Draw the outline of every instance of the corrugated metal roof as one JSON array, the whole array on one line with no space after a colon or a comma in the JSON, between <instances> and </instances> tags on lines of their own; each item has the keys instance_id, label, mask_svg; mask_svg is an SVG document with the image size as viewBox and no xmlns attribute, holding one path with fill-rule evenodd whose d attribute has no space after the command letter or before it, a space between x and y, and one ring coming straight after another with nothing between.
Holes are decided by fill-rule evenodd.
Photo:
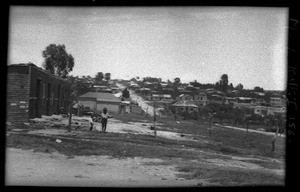
<instances>
[{"instance_id":1,"label":"corrugated metal roof","mask_svg":"<svg viewBox=\"0 0 300 192\"><path fill-rule=\"evenodd\" d=\"M195 103L191 101L185 100L181 100L179 101L174 104L173 105L173 106L182 107L197 107L199 106L195 105Z\"/></svg>"},{"instance_id":2,"label":"corrugated metal roof","mask_svg":"<svg viewBox=\"0 0 300 192\"><path fill-rule=\"evenodd\" d=\"M94 92L89 92L84 94L78 97L81 98L96 98L97 101L101 101L114 102L121 102L119 98L118 98L114 95L110 93Z\"/></svg>"}]
</instances>

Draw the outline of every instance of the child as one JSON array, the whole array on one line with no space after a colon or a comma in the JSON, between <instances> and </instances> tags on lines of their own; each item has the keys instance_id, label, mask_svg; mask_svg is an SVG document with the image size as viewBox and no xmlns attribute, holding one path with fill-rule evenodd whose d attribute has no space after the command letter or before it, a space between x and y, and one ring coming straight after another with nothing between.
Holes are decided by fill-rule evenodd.
<instances>
[{"instance_id":1,"label":"child","mask_svg":"<svg viewBox=\"0 0 300 192\"><path fill-rule=\"evenodd\" d=\"M107 121L108 118L110 118L112 117L108 114L107 109L108 108L103 108L103 112L101 114L101 120L102 128L102 132L106 133Z\"/></svg>"},{"instance_id":2,"label":"child","mask_svg":"<svg viewBox=\"0 0 300 192\"><path fill-rule=\"evenodd\" d=\"M89 131L92 131L93 129L93 127L94 123L92 122L94 122L93 117L93 115L91 115L91 117L89 119L90 127Z\"/></svg>"}]
</instances>

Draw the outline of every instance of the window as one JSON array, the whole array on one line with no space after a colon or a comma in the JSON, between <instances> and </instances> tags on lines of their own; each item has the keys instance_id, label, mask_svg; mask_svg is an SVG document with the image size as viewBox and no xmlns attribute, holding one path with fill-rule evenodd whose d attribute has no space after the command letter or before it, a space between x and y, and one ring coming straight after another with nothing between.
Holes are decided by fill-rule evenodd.
<instances>
[{"instance_id":1,"label":"window","mask_svg":"<svg viewBox=\"0 0 300 192\"><path fill-rule=\"evenodd\" d=\"M54 92L53 91L55 90L52 90L52 92L51 96L52 102L51 102L53 106L54 104Z\"/></svg>"},{"instance_id":2,"label":"window","mask_svg":"<svg viewBox=\"0 0 300 192\"><path fill-rule=\"evenodd\" d=\"M43 83L43 98L45 98L46 92L46 83Z\"/></svg>"}]
</instances>

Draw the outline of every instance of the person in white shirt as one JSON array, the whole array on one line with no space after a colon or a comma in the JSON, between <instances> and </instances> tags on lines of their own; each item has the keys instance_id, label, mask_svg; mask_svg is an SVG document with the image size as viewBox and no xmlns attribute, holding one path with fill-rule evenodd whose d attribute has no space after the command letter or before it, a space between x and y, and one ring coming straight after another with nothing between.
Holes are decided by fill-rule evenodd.
<instances>
[{"instance_id":1,"label":"person in white shirt","mask_svg":"<svg viewBox=\"0 0 300 192\"><path fill-rule=\"evenodd\" d=\"M89 131L92 131L93 129L93 125L94 125L92 116L88 118L90 124L90 128Z\"/></svg>"},{"instance_id":2,"label":"person in white shirt","mask_svg":"<svg viewBox=\"0 0 300 192\"><path fill-rule=\"evenodd\" d=\"M109 118L113 117L109 115L107 111L107 108L103 108L103 112L101 114L101 120L102 128L102 132L106 133L107 123L108 118Z\"/></svg>"}]
</instances>

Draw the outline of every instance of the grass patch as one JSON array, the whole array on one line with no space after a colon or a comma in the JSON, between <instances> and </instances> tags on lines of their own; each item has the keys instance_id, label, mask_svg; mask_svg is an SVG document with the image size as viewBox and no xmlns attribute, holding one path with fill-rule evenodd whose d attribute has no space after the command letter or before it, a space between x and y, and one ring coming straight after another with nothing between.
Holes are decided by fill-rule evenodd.
<instances>
[{"instance_id":1,"label":"grass patch","mask_svg":"<svg viewBox=\"0 0 300 192\"><path fill-rule=\"evenodd\" d=\"M178 171L181 172L178 176L186 179L205 179L212 183L216 183L223 186L234 186L247 185L251 186L256 185L284 185L284 178L281 176L275 175L271 173L265 172L261 172L258 170L250 170L234 168L218 167L217 169L215 166L204 164L197 164L193 164L185 165L178 168Z\"/></svg>"},{"instance_id":2,"label":"grass patch","mask_svg":"<svg viewBox=\"0 0 300 192\"><path fill-rule=\"evenodd\" d=\"M57 136L49 136L27 135L14 134L7 136L7 147L13 147L25 149L32 149L44 152L46 148L59 152L68 156L73 155L81 156L82 155L106 155L119 158L134 157L159 158L175 157L194 158L197 156L196 152L184 151L180 150L177 143L169 144L167 145L160 142L159 143L160 139L148 137L143 137L144 139L135 140L131 137L127 138L125 134L99 134L99 138L95 139L97 137L85 138L85 140L74 137L70 139L65 138ZM56 138L60 138L62 141L62 143L55 143ZM135 138L137 136L131 135Z\"/></svg>"}]
</instances>

